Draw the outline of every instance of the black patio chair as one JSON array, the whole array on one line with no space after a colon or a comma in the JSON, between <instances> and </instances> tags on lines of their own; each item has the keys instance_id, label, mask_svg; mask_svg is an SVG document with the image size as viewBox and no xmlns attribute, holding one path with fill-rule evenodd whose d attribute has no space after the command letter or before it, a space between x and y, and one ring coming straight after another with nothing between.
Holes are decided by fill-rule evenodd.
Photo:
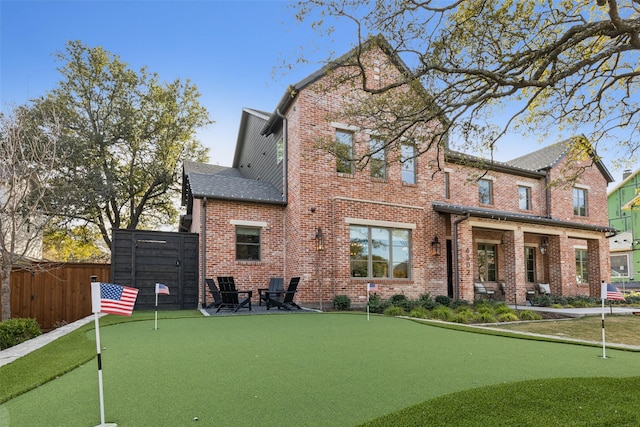
<instances>
[{"instance_id":1,"label":"black patio chair","mask_svg":"<svg viewBox=\"0 0 640 427\"><path fill-rule=\"evenodd\" d=\"M251 312L251 303L252 291L240 291L236 289L233 277L221 277L217 277L222 302L216 311L217 314L223 308L232 310L236 312L241 308L248 308ZM247 296L243 298L238 297L241 294L246 294Z\"/></svg>"},{"instance_id":2,"label":"black patio chair","mask_svg":"<svg viewBox=\"0 0 640 427\"><path fill-rule=\"evenodd\" d=\"M266 306L268 311L272 307L278 307L280 309L291 310L291 307L296 307L297 309L301 309L301 307L295 303L293 301L300 279L300 277L291 278L289 285L286 291L275 292L273 293L268 291L266 292L267 296Z\"/></svg>"},{"instance_id":3,"label":"black patio chair","mask_svg":"<svg viewBox=\"0 0 640 427\"><path fill-rule=\"evenodd\" d=\"M206 278L205 281L214 300L211 304L207 305L206 308L218 308L222 303L222 297L219 290L216 285L213 279L211 278Z\"/></svg>"},{"instance_id":4,"label":"black patio chair","mask_svg":"<svg viewBox=\"0 0 640 427\"><path fill-rule=\"evenodd\" d=\"M261 305L263 301L266 303L268 299L268 295L267 291L273 294L280 293L284 291L284 279L280 278L272 277L269 282L269 288L258 288L259 296L259 305Z\"/></svg>"}]
</instances>

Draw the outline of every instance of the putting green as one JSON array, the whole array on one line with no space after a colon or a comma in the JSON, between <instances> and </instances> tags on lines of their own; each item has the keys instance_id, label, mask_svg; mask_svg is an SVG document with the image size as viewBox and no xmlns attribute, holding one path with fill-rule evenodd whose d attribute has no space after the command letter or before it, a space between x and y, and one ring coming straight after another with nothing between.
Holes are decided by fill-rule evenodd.
<instances>
[{"instance_id":1,"label":"putting green","mask_svg":"<svg viewBox=\"0 0 640 427\"><path fill-rule=\"evenodd\" d=\"M158 330L153 330L153 321L129 322L101 328L101 336L106 420L122 426L180 426L195 423L194 416L201 425L258 426L351 426L410 405L442 395L485 385L539 378L576 377L622 377L635 375L638 355L631 352L607 350L607 359L601 359L601 349L590 347L498 337L444 329L396 318L347 314L297 314L291 315L235 316L172 319L160 320ZM0 421L14 427L42 425L71 427L98 425L100 420L96 359L57 379L7 402L0 406Z\"/></svg>"}]
</instances>

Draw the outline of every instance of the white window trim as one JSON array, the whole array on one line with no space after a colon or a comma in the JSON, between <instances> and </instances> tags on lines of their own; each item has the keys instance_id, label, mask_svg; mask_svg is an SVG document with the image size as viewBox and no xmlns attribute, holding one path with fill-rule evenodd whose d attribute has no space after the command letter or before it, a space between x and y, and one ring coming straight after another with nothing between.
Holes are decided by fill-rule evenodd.
<instances>
[{"instance_id":1,"label":"white window trim","mask_svg":"<svg viewBox=\"0 0 640 427\"><path fill-rule=\"evenodd\" d=\"M349 218L345 218L345 223L352 225L358 225L380 227L388 228L407 229L417 229L416 224L411 223L407 223L386 221L372 220L353 218Z\"/></svg>"},{"instance_id":2,"label":"white window trim","mask_svg":"<svg viewBox=\"0 0 640 427\"><path fill-rule=\"evenodd\" d=\"M267 222L259 221L237 220L230 220L230 224L238 226L258 227L265 228L268 226Z\"/></svg>"}]
</instances>

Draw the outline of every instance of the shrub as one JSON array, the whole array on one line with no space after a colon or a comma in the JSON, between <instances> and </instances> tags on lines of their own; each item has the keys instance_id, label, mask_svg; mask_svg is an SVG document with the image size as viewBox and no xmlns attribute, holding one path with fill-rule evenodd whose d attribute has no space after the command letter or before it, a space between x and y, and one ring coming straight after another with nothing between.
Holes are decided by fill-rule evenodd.
<instances>
[{"instance_id":1,"label":"shrub","mask_svg":"<svg viewBox=\"0 0 640 427\"><path fill-rule=\"evenodd\" d=\"M409 315L410 317L419 318L428 318L429 316L429 311L425 308L423 306L419 306L410 311Z\"/></svg>"},{"instance_id":2,"label":"shrub","mask_svg":"<svg viewBox=\"0 0 640 427\"><path fill-rule=\"evenodd\" d=\"M514 310L503 303L499 303L494 307L494 311L496 315L506 314L510 313L514 314Z\"/></svg>"},{"instance_id":3,"label":"shrub","mask_svg":"<svg viewBox=\"0 0 640 427\"><path fill-rule=\"evenodd\" d=\"M552 302L551 296L547 295L538 295L540 296L535 296L532 300L533 305L538 306L542 306L547 307L551 306Z\"/></svg>"},{"instance_id":4,"label":"shrub","mask_svg":"<svg viewBox=\"0 0 640 427\"><path fill-rule=\"evenodd\" d=\"M449 306L451 300L448 296L444 295L439 295L435 297L435 301L439 304L443 305L444 306Z\"/></svg>"},{"instance_id":5,"label":"shrub","mask_svg":"<svg viewBox=\"0 0 640 427\"><path fill-rule=\"evenodd\" d=\"M474 313L470 310L462 310L455 313L452 320L453 322L458 323L466 324L471 323L475 321L475 317Z\"/></svg>"},{"instance_id":6,"label":"shrub","mask_svg":"<svg viewBox=\"0 0 640 427\"><path fill-rule=\"evenodd\" d=\"M459 307L469 307L470 305L468 301L459 299L454 299L456 300L452 300L449 305L452 309L456 309Z\"/></svg>"},{"instance_id":7,"label":"shrub","mask_svg":"<svg viewBox=\"0 0 640 427\"><path fill-rule=\"evenodd\" d=\"M407 314L406 313L402 307L395 306L391 306L386 309L383 312L385 316L404 316Z\"/></svg>"},{"instance_id":8,"label":"shrub","mask_svg":"<svg viewBox=\"0 0 640 427\"><path fill-rule=\"evenodd\" d=\"M497 319L496 318L492 312L488 312L484 311L486 312L478 312L476 316L477 321L481 323L497 323Z\"/></svg>"},{"instance_id":9,"label":"shrub","mask_svg":"<svg viewBox=\"0 0 640 427\"><path fill-rule=\"evenodd\" d=\"M334 308L338 310L349 310L351 306L351 302L350 298L346 295L335 295L333 301Z\"/></svg>"},{"instance_id":10,"label":"shrub","mask_svg":"<svg viewBox=\"0 0 640 427\"><path fill-rule=\"evenodd\" d=\"M35 319L25 318L15 318L0 322L0 350L8 348L33 338L42 334L41 330Z\"/></svg>"},{"instance_id":11,"label":"shrub","mask_svg":"<svg viewBox=\"0 0 640 427\"><path fill-rule=\"evenodd\" d=\"M418 300L418 304L422 307L428 310L432 309L436 307L436 302L431 298L430 294L426 293L428 294L421 294Z\"/></svg>"},{"instance_id":12,"label":"shrub","mask_svg":"<svg viewBox=\"0 0 640 427\"><path fill-rule=\"evenodd\" d=\"M519 317L514 313L510 312L504 312L506 313L499 314L498 317L498 321L501 322L509 322L518 321Z\"/></svg>"},{"instance_id":13,"label":"shrub","mask_svg":"<svg viewBox=\"0 0 640 427\"><path fill-rule=\"evenodd\" d=\"M481 314L489 314L493 315L494 313L494 308L488 304L477 304L475 307L476 312L480 313Z\"/></svg>"},{"instance_id":14,"label":"shrub","mask_svg":"<svg viewBox=\"0 0 640 427\"><path fill-rule=\"evenodd\" d=\"M418 305L418 304L414 302L409 300L405 295L401 294L396 294L398 295L393 295L390 299L391 304L394 306L403 308L403 310L407 311L411 311L414 307Z\"/></svg>"},{"instance_id":15,"label":"shrub","mask_svg":"<svg viewBox=\"0 0 640 427\"><path fill-rule=\"evenodd\" d=\"M531 310L524 310L519 313L519 316L520 320L542 320L542 316L539 314Z\"/></svg>"},{"instance_id":16,"label":"shrub","mask_svg":"<svg viewBox=\"0 0 640 427\"><path fill-rule=\"evenodd\" d=\"M431 318L446 321L452 321L454 317L453 311L447 306L446 306L440 305L442 306L437 307L431 311Z\"/></svg>"}]
</instances>

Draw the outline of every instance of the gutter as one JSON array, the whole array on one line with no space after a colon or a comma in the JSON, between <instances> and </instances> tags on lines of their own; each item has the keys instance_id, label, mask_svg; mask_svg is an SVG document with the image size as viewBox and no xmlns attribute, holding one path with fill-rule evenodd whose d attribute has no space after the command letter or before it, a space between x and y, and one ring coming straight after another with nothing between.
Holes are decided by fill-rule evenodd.
<instances>
[{"instance_id":1,"label":"gutter","mask_svg":"<svg viewBox=\"0 0 640 427\"><path fill-rule=\"evenodd\" d=\"M283 137L283 162L282 166L283 170L283 200L286 205L288 198L288 121L285 115L281 113L279 108L276 108L276 114L282 119Z\"/></svg>"},{"instance_id":2,"label":"gutter","mask_svg":"<svg viewBox=\"0 0 640 427\"><path fill-rule=\"evenodd\" d=\"M206 209L207 197L202 198L201 221L201 234L200 232L201 240L201 289L201 300L202 308L206 308L206 296L205 292L206 266Z\"/></svg>"}]
</instances>

